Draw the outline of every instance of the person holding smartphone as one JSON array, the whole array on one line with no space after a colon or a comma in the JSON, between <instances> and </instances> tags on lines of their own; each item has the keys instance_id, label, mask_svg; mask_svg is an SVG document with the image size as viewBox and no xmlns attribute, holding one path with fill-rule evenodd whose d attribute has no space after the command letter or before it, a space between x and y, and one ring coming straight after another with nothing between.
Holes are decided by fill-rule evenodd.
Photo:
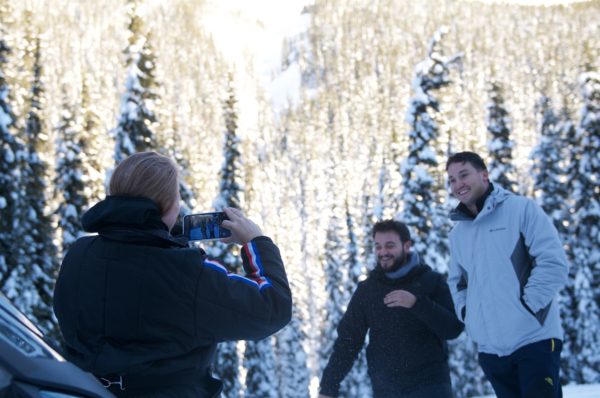
<instances>
[{"instance_id":1,"label":"person holding smartphone","mask_svg":"<svg viewBox=\"0 0 600 398\"><path fill-rule=\"evenodd\" d=\"M117 166L111 177L108 196L84 214L82 224L85 231L96 234L78 239L69 250L62 263L54 291L54 308L65 343L65 356L81 368L92 373L117 397L218 397L223 385L210 374L218 342L262 339L283 328L291 320L292 298L280 251L271 239L263 235L259 226L244 216L240 209L224 208L227 218L221 225L232 233L221 241L243 245L241 253L245 275L230 274L218 261L208 258L202 249L192 248L170 234L179 213L179 178L176 164L169 158L153 152L142 152L130 156Z\"/></svg>"}]
</instances>

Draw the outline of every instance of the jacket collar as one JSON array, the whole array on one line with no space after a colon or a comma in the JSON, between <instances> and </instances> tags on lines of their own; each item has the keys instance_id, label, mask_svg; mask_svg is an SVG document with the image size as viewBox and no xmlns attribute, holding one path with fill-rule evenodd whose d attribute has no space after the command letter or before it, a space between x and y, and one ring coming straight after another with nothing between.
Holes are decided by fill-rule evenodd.
<instances>
[{"instance_id":1,"label":"jacket collar","mask_svg":"<svg viewBox=\"0 0 600 398\"><path fill-rule=\"evenodd\" d=\"M450 219L453 221L472 221L491 211L496 208L497 205L501 203L513 193L507 191L501 187L490 182L489 186L486 192L477 200L476 205L479 211L477 215L473 215L473 213L469 211L465 205L461 203L454 209L450 213Z\"/></svg>"}]
</instances>

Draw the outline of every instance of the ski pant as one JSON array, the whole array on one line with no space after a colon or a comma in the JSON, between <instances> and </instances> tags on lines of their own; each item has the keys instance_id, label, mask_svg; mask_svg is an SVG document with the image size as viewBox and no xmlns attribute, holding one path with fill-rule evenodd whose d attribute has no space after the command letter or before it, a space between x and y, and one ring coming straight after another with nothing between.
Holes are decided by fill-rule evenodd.
<instances>
[{"instance_id":1,"label":"ski pant","mask_svg":"<svg viewBox=\"0 0 600 398\"><path fill-rule=\"evenodd\" d=\"M486 376L492 385L498 398L562 398L562 390L559 377L560 363L560 354L562 347L562 341L555 339L547 339L524 346L507 356L501 356L479 352L479 362Z\"/></svg>"}]
</instances>

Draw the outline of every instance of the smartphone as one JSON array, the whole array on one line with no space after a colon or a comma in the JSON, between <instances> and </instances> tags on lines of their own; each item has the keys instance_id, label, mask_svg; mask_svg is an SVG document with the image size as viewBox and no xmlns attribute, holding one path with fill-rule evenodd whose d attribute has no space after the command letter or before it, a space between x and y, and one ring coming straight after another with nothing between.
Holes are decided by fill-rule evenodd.
<instances>
[{"instance_id":1,"label":"smartphone","mask_svg":"<svg viewBox=\"0 0 600 398\"><path fill-rule=\"evenodd\" d=\"M223 212L212 212L208 213L193 214L184 216L183 221L183 231L184 235L189 241L210 240L225 238L231 236L231 231L221 226L223 220L228 220L227 215Z\"/></svg>"}]
</instances>

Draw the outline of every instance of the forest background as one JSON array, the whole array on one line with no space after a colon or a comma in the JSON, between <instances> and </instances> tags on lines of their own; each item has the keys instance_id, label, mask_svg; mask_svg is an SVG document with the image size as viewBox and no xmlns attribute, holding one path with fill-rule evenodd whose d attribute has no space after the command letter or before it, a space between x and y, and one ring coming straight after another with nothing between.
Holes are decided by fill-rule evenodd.
<instances>
[{"instance_id":1,"label":"forest background","mask_svg":"<svg viewBox=\"0 0 600 398\"><path fill-rule=\"evenodd\" d=\"M82 232L78 217L103 196L106 179L116 162L137 150L155 150L175 158L181 167L184 211L207 211L229 205L241 207L281 248L296 301L291 325L264 341L222 344L214 371L225 380L225 397L313 397L336 334L335 328L357 284L374 265L369 231L376 220L392 217L407 221L415 237L415 247L436 270L447 273L449 211L455 203L448 192L443 165L449 152L473 149L486 157L493 180L518 193L534 197L554 220L571 261L569 284L559 295L564 325L563 383L600 383L600 74L600 1L536 7L472 1L315 0L301 11L305 29L283 41L280 65L271 78L295 88L276 104L254 62L232 63L207 26L216 2L199 0L143 1L30 0L17 2L0 0L0 289L59 345L60 338L51 308L53 285L63 253ZM491 392L477 365L475 347L465 334L449 344L453 383L458 398ZM344 397L370 397L363 351L343 385ZM207 250L237 267L236 250L216 243Z\"/></svg>"}]
</instances>

